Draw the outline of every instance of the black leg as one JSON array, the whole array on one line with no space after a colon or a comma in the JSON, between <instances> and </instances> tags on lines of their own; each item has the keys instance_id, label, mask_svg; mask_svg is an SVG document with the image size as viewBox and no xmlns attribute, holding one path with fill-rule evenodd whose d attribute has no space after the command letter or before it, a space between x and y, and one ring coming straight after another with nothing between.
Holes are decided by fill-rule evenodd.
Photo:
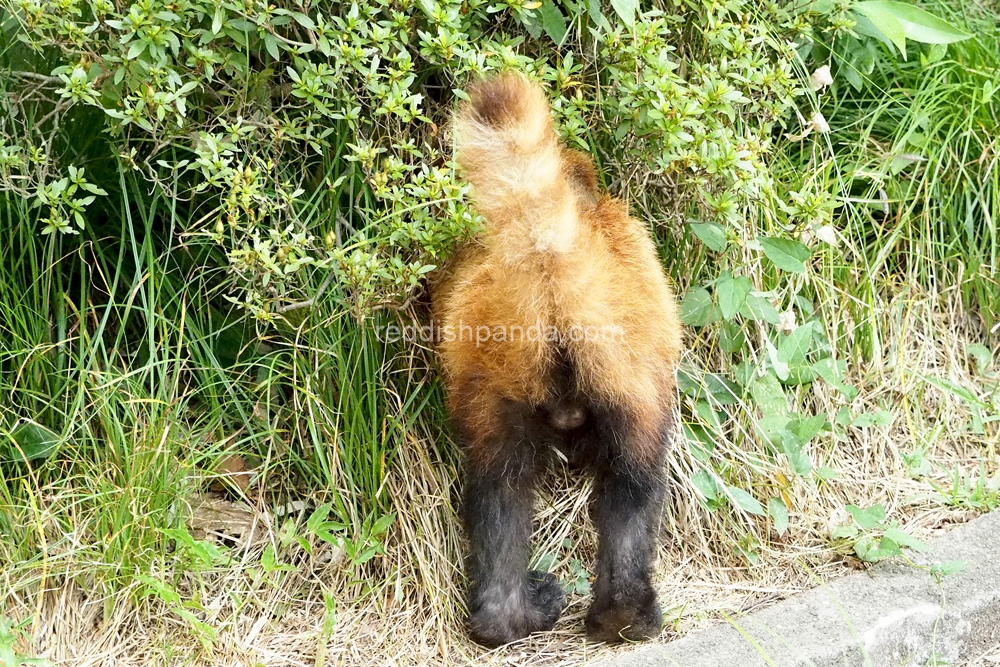
<instances>
[{"instance_id":1,"label":"black leg","mask_svg":"<svg viewBox=\"0 0 1000 667\"><path fill-rule=\"evenodd\" d=\"M586 620L587 635L597 641L643 640L658 636L661 630L662 614L651 581L652 570L665 485L662 469L662 443L649 443L645 452L657 452L637 457L641 443L625 429L615 429L617 433L605 434L605 451L596 463L596 477L591 512L599 534L598 560L593 603Z\"/></svg>"},{"instance_id":2,"label":"black leg","mask_svg":"<svg viewBox=\"0 0 1000 667\"><path fill-rule=\"evenodd\" d=\"M470 632L474 640L486 646L499 646L524 637L533 632L551 629L562 611L566 595L552 574L528 571L533 500L537 478L544 465L543 451L528 441L524 430L512 428L492 445L496 446L495 454L486 464L470 453L465 482L464 519L470 546L468 574L471 581L469 596Z\"/></svg>"}]
</instances>

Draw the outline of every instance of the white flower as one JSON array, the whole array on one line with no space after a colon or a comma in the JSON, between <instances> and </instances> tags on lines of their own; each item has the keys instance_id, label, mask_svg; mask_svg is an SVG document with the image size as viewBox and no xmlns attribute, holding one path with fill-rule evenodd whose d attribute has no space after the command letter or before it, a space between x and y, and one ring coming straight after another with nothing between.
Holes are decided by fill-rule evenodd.
<instances>
[{"instance_id":1,"label":"white flower","mask_svg":"<svg viewBox=\"0 0 1000 667\"><path fill-rule=\"evenodd\" d=\"M833 246L838 246L839 241L836 230L832 225L824 225L815 231L815 235L824 242Z\"/></svg>"},{"instance_id":2,"label":"white flower","mask_svg":"<svg viewBox=\"0 0 1000 667\"><path fill-rule=\"evenodd\" d=\"M814 131L821 133L826 133L830 132L830 126L821 112L816 111L805 125L803 131L798 134L786 134L786 138L792 141L800 141L806 137ZM800 114L799 119L803 120Z\"/></svg>"},{"instance_id":3,"label":"white flower","mask_svg":"<svg viewBox=\"0 0 1000 667\"><path fill-rule=\"evenodd\" d=\"M797 328L795 314L793 309L789 307L789 309L779 314L779 329L789 334Z\"/></svg>"},{"instance_id":4,"label":"white flower","mask_svg":"<svg viewBox=\"0 0 1000 667\"><path fill-rule=\"evenodd\" d=\"M821 112L816 111L810 119L808 127L820 133L830 133L830 126Z\"/></svg>"},{"instance_id":5,"label":"white flower","mask_svg":"<svg viewBox=\"0 0 1000 667\"><path fill-rule=\"evenodd\" d=\"M836 508L831 513L827 520L827 531L832 537L837 529L842 526L849 524L851 518L845 508Z\"/></svg>"},{"instance_id":6,"label":"white flower","mask_svg":"<svg viewBox=\"0 0 1000 667\"><path fill-rule=\"evenodd\" d=\"M833 83L833 79L828 65L824 65L813 72L810 78L810 80L814 90L820 90Z\"/></svg>"}]
</instances>

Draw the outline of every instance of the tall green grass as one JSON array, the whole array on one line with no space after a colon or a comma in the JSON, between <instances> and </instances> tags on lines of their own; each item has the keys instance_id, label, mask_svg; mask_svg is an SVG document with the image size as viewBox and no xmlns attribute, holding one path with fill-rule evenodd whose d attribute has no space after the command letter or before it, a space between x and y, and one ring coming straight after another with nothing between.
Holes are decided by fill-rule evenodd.
<instances>
[{"instance_id":1,"label":"tall green grass","mask_svg":"<svg viewBox=\"0 0 1000 667\"><path fill-rule=\"evenodd\" d=\"M114 591L167 555L170 544L162 530L184 525L184 505L216 479L225 480L224 462L240 454L256 477L248 497L279 504L304 498L333 504L334 518L357 533L392 509L384 491L385 476L402 437L432 397L430 372L409 370L398 361L402 345L383 343L377 321L361 323L326 300L303 312L295 325L259 326L223 298L210 255L182 237L190 222L179 218L177 202L123 172L111 194L117 201L77 239L37 234L37 212L8 196L1 202L0 227L10 240L0 250L0 324L3 404L0 408L0 430L8 434L20 418L29 418L60 434L60 447L48 460L16 462L9 446L0 464L0 559L11 566L5 594L30 591L41 577L80 577Z\"/></svg>"},{"instance_id":2,"label":"tall green grass","mask_svg":"<svg viewBox=\"0 0 1000 667\"><path fill-rule=\"evenodd\" d=\"M828 113L833 129L826 149L813 156L794 155L789 167L806 167L839 181L852 259L833 279L864 301L873 287L898 279L940 292L953 284L961 290L966 307L982 316L986 329L992 329L1000 312L1000 244L998 157L1000 153L1000 98L995 94L1000 77L1000 17L981 4L948 0L921 3L921 6L970 33L973 38L949 45L945 56L926 46L906 60L879 61L867 87L859 92L842 84ZM862 279L847 274L860 269Z\"/></svg>"}]
</instances>

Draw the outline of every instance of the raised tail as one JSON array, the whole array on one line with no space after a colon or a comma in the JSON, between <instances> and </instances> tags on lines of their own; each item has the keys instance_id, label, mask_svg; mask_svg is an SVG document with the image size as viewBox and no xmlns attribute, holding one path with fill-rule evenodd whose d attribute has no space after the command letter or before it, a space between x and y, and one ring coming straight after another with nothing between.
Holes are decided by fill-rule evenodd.
<instances>
[{"instance_id":1,"label":"raised tail","mask_svg":"<svg viewBox=\"0 0 1000 667\"><path fill-rule=\"evenodd\" d=\"M461 105L454 119L456 157L465 179L473 185L472 199L477 209L487 220L487 235L505 254L518 256L530 251L565 252L572 248L577 226L576 197L568 172L576 167L568 164L553 124L549 103L541 87L513 72L477 82L469 89L470 101Z\"/></svg>"}]
</instances>

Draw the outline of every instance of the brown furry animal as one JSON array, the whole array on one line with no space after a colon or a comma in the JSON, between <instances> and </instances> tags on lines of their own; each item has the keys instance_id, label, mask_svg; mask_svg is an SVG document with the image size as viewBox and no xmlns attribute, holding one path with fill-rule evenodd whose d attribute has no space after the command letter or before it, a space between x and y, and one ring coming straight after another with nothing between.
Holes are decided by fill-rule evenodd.
<instances>
[{"instance_id":1,"label":"brown furry animal","mask_svg":"<svg viewBox=\"0 0 1000 667\"><path fill-rule=\"evenodd\" d=\"M661 614L650 579L664 486L662 464L671 428L675 369L681 349L681 331L674 300L646 225L630 218L624 203L600 194L591 158L560 146L543 89L513 73L475 83L454 119L457 160L472 189L472 202L487 222L482 238L462 249L431 293L450 412L467 452L463 515L472 550L468 564L470 632L479 643L496 646L554 626L566 598L554 576L528 570L534 487L554 447L596 476L591 512L600 536L594 600L585 624L590 637L604 641L651 638L660 632Z\"/></svg>"}]
</instances>

